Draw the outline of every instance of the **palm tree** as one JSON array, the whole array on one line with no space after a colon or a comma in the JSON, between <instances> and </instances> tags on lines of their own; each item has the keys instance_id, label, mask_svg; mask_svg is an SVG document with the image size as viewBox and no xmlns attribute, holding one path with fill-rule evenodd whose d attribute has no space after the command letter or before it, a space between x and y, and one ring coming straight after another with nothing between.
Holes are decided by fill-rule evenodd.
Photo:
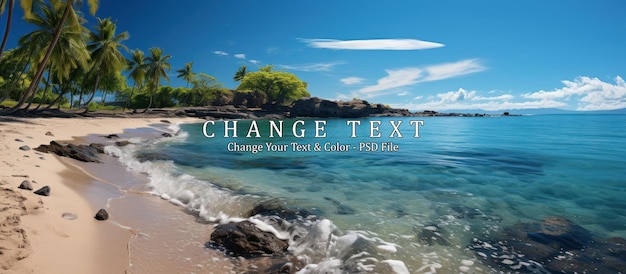
<instances>
[{"instance_id":1,"label":"palm tree","mask_svg":"<svg viewBox=\"0 0 626 274\"><path fill-rule=\"evenodd\" d=\"M77 2L82 2L82 0L67 0L64 2L57 0L53 1L55 8L59 11L61 7L65 7L60 21L54 32L52 40L43 58L37 67L37 71L28 89L16 105L5 112L8 113L12 113L20 109L24 103L36 90L42 77L53 50L57 44L62 30L66 23L74 30L79 30L81 26L79 18L74 8L74 4ZM94 16L99 4L99 0L87 0L90 7L90 13Z\"/></svg>"},{"instance_id":2,"label":"palm tree","mask_svg":"<svg viewBox=\"0 0 626 274\"><path fill-rule=\"evenodd\" d=\"M82 27L76 29L65 25L60 29L57 41L58 46L54 47L49 56L50 63L44 68L48 70L48 77L50 78L52 74L61 84L64 79L68 79L72 70L79 68L87 68L90 57L83 39L83 34L86 30ZM35 65L45 58L44 53L49 49L54 37L55 30L60 23L62 16L61 12L51 5L43 5L38 13L34 13L25 20L39 28L34 31L27 34L19 39L20 50L26 53L32 61L31 68L34 73ZM27 92L23 95L21 101L30 98L28 109L36 92ZM37 79L33 79L29 87L34 85L36 87L39 83L32 84ZM82 18L77 17L76 20L82 20Z\"/></svg>"},{"instance_id":3,"label":"palm tree","mask_svg":"<svg viewBox=\"0 0 626 274\"><path fill-rule=\"evenodd\" d=\"M13 10L15 0L8 0L9 5L8 8L7 21L3 38L2 42L0 46L0 61L2 58L3 54L8 38L11 26ZM21 0L20 3L22 8L24 12L24 17L28 19L31 15L34 9L42 0ZM0 14L4 13L7 1L5 0L1 0L0 5Z\"/></svg>"},{"instance_id":4,"label":"palm tree","mask_svg":"<svg viewBox=\"0 0 626 274\"><path fill-rule=\"evenodd\" d=\"M245 76L247 73L247 68L245 65L241 65L243 66L239 67L233 78L234 80L234 81L238 82L242 80Z\"/></svg>"},{"instance_id":5,"label":"palm tree","mask_svg":"<svg viewBox=\"0 0 626 274\"><path fill-rule=\"evenodd\" d=\"M131 106L132 97L136 86L140 89L143 87L143 84L146 77L146 70L144 62L144 52L138 49L132 50L132 59L127 60L128 67L126 69L130 71L128 77L132 79L134 83L133 88L126 104L127 106Z\"/></svg>"},{"instance_id":6,"label":"palm tree","mask_svg":"<svg viewBox=\"0 0 626 274\"><path fill-rule=\"evenodd\" d=\"M129 38L128 32L124 32L116 36L116 25L112 22L110 18L102 19L97 17L98 23L94 31L90 31L89 36L90 43L87 47L91 54L92 63L91 72L95 79L94 87L90 99L85 103L88 104L92 100L97 90L100 78L105 75L111 75L124 69L127 65L126 60L119 49L124 49L128 51L128 48L124 45L120 43Z\"/></svg>"},{"instance_id":7,"label":"palm tree","mask_svg":"<svg viewBox=\"0 0 626 274\"><path fill-rule=\"evenodd\" d=\"M176 71L178 74L177 78L180 78L184 79L187 83L187 87L188 87L190 82L194 79L195 75L194 71L193 73L192 70L193 62L187 62L183 68Z\"/></svg>"},{"instance_id":8,"label":"palm tree","mask_svg":"<svg viewBox=\"0 0 626 274\"><path fill-rule=\"evenodd\" d=\"M161 78L165 78L169 82L170 80L165 70L171 70L171 65L166 61L172 57L169 55L164 55L163 57L163 52L161 48L155 47L157 48L150 48L149 51L151 55L145 58L146 74L147 79L149 87L153 89L150 92L150 100L148 105L144 111L145 113L152 105L154 96L158 90Z\"/></svg>"}]
</instances>

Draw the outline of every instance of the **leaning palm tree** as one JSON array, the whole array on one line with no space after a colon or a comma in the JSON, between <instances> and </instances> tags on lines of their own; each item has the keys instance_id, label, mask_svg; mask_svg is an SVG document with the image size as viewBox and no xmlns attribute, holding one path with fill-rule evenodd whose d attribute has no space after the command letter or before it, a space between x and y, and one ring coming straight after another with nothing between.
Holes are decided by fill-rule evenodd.
<instances>
[{"instance_id":1,"label":"leaning palm tree","mask_svg":"<svg viewBox=\"0 0 626 274\"><path fill-rule=\"evenodd\" d=\"M82 2L82 0L68 0L64 1L58 0L50 1L56 9L59 10L63 7L63 13L59 24L53 34L53 38L48 48L44 57L38 65L35 75L28 89L15 106L9 109L6 113L13 113L21 108L26 100L28 98L35 92L38 87L51 55L58 42L62 30L66 24L73 29L78 31L82 27L78 16L74 8L74 4L78 2ZM90 7L90 13L94 16L99 4L99 0L87 0Z\"/></svg>"},{"instance_id":2,"label":"leaning palm tree","mask_svg":"<svg viewBox=\"0 0 626 274\"><path fill-rule=\"evenodd\" d=\"M7 23L6 21L5 31L2 42L0 46L0 61L2 58L3 54L8 38L11 26L14 4L15 0L9 0L9 1L4 0L0 0L0 14L3 14L5 10L6 4L8 2ZM24 17L29 18L34 10L42 1L40 0L21 0L20 3L22 8L24 12Z\"/></svg>"},{"instance_id":3,"label":"leaning palm tree","mask_svg":"<svg viewBox=\"0 0 626 274\"><path fill-rule=\"evenodd\" d=\"M126 106L130 107L132 102L132 97L136 87L140 89L143 87L143 84L146 77L146 69L144 63L144 52L138 49L132 50L132 58L126 61L128 65L126 69L130 71L128 77L132 79L134 83L132 88L131 93L127 101Z\"/></svg>"},{"instance_id":4,"label":"leaning palm tree","mask_svg":"<svg viewBox=\"0 0 626 274\"><path fill-rule=\"evenodd\" d=\"M93 90L90 99L85 103L88 104L92 100L97 90L99 81L102 76L108 75L112 75L123 70L127 65L126 60L120 51L120 49L124 49L128 51L128 48L124 45L120 43L129 38L128 32L123 32L116 36L116 25L112 22L110 18L103 19L97 18L98 22L94 31L90 31L89 36L89 40L90 42L87 47L91 53L92 65L90 73L95 77Z\"/></svg>"},{"instance_id":5,"label":"leaning palm tree","mask_svg":"<svg viewBox=\"0 0 626 274\"><path fill-rule=\"evenodd\" d=\"M247 73L247 68L245 65L241 65L243 66L239 67L233 78L235 80L233 81L239 82L244 78Z\"/></svg>"},{"instance_id":6,"label":"leaning palm tree","mask_svg":"<svg viewBox=\"0 0 626 274\"><path fill-rule=\"evenodd\" d=\"M68 79L72 70L79 68L86 68L90 59L85 43L83 39L83 33L87 30L82 27L76 29L64 24L60 31L57 40L57 45L49 54L49 64L45 67L48 71L48 79L53 75L61 84L64 79ZM49 5L43 5L39 12L34 13L25 20L39 28L20 38L18 42L21 51L29 55L31 62L31 71L35 69L45 57L44 53L46 53L53 41L56 29L62 19L62 13L53 6ZM30 99L30 103L37 92L27 92L21 98L21 100ZM39 83L33 84L34 78L29 87L34 85L38 86ZM76 20L83 20L81 17Z\"/></svg>"},{"instance_id":7,"label":"leaning palm tree","mask_svg":"<svg viewBox=\"0 0 626 274\"><path fill-rule=\"evenodd\" d=\"M163 55L163 52L161 48L155 47L157 48L150 48L149 51L151 55L145 58L146 74L147 81L150 88L150 98L149 103L144 112L146 112L152 105L154 96L158 90L161 78L165 78L169 82L170 80L165 70L171 70L171 66L167 61L172 57L169 55Z\"/></svg>"},{"instance_id":8,"label":"leaning palm tree","mask_svg":"<svg viewBox=\"0 0 626 274\"><path fill-rule=\"evenodd\" d=\"M194 79L195 74L192 70L193 62L187 62L183 68L176 71L178 74L177 78L180 78L184 79L187 83L187 87L188 87L190 82Z\"/></svg>"}]
</instances>

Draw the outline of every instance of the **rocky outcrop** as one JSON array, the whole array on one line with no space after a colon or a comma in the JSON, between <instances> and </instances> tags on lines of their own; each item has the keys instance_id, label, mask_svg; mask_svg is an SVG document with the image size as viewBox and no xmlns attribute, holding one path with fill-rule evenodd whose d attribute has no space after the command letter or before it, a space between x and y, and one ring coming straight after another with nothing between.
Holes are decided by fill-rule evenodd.
<instances>
[{"instance_id":1,"label":"rocky outcrop","mask_svg":"<svg viewBox=\"0 0 626 274\"><path fill-rule=\"evenodd\" d=\"M288 245L287 241L277 238L274 234L267 232L261 230L249 221L244 221L236 223L219 224L211 235L210 242L207 243L208 246L224 250L234 256L240 256L246 258L268 255L274 255L286 252Z\"/></svg>"},{"instance_id":2,"label":"rocky outcrop","mask_svg":"<svg viewBox=\"0 0 626 274\"><path fill-rule=\"evenodd\" d=\"M297 100L292 106L290 114L291 117L311 117L328 118L332 117L345 118L354 118L374 116L410 116L411 114L408 110L402 109L394 109L381 104L371 104L364 100L360 100L356 99L348 102L340 101L333 101L322 99L315 97L309 97Z\"/></svg>"},{"instance_id":3,"label":"rocky outcrop","mask_svg":"<svg viewBox=\"0 0 626 274\"><path fill-rule=\"evenodd\" d=\"M100 162L97 153L103 153L103 146L98 144L84 145L76 145L72 144L62 145L55 141L51 141L49 145L41 145L34 150L47 153L54 153L60 156L73 158L74 159L85 162Z\"/></svg>"},{"instance_id":4,"label":"rocky outcrop","mask_svg":"<svg viewBox=\"0 0 626 274\"><path fill-rule=\"evenodd\" d=\"M501 270L538 273L617 273L626 269L626 239L621 238L595 239L588 230L561 217L547 217L540 222L526 223L520 223L506 229L494 239L487 241L477 239L468 247L482 258L496 270Z\"/></svg>"}]
</instances>

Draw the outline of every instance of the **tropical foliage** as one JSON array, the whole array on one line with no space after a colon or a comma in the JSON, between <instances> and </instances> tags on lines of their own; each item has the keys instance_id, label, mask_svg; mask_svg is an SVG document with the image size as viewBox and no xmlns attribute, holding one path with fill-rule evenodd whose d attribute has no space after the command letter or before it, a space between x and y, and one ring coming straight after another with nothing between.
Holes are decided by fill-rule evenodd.
<instances>
[{"instance_id":1,"label":"tropical foliage","mask_svg":"<svg viewBox=\"0 0 626 274\"><path fill-rule=\"evenodd\" d=\"M116 22L110 18L96 18L95 24L89 28L85 26L87 21L80 9L86 6L92 16L98 10L99 0L87 0L87 5L82 5L82 0L19 0L20 6L24 13L24 20L35 27L33 31L21 35L15 48L5 50L16 4L16 0L0 0L0 15L7 17L0 47L0 114L8 114L17 111L35 111L47 104L46 108L57 107L83 108L87 110L109 109L104 106L108 99L121 108L146 109L154 107L195 106L234 104L257 106L267 103L287 104L301 97L310 95L306 90L307 84L288 72L274 70L272 66L261 67L258 71L249 72L245 65L238 68L232 80L240 83L236 90L230 90L211 75L193 70L194 62L188 62L176 72L176 77L185 81L185 87L162 86L170 81L168 74L172 70L171 57L161 47L154 47L145 52L139 49L129 50L123 43L131 37L127 31L118 32Z\"/></svg>"}]
</instances>

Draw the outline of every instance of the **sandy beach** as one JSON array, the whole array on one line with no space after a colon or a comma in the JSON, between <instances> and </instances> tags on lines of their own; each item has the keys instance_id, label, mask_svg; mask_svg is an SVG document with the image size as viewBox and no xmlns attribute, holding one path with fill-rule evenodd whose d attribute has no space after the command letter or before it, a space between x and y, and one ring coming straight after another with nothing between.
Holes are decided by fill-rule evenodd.
<instances>
[{"instance_id":1,"label":"sandy beach","mask_svg":"<svg viewBox=\"0 0 626 274\"><path fill-rule=\"evenodd\" d=\"M56 139L75 143L77 138L93 134L106 134L122 133L124 129L145 127L151 124L160 123L163 118L3 118L0 122L0 162L0 193L2 206L0 210L0 272L5 273L125 273L129 266L129 242L135 232L120 225L113 220L99 221L93 218L97 210L106 207L107 195L112 195L106 186L94 184L94 179L74 164L75 160L65 159L55 155L38 152L32 149ZM51 190L49 196L41 196L32 192L48 185ZM171 123L200 121L194 118L167 118ZM17 188L25 179L32 182L33 191ZM82 194L91 193L88 197Z\"/></svg>"}]
</instances>

